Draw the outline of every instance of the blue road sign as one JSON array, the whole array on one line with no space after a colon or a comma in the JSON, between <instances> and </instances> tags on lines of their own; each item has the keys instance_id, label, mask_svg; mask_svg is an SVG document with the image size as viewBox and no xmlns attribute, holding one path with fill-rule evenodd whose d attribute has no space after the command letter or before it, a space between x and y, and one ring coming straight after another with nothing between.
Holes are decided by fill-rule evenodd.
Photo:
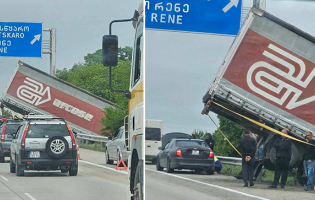
<instances>
[{"instance_id":1,"label":"blue road sign","mask_svg":"<svg viewBox=\"0 0 315 200\"><path fill-rule=\"evenodd\" d=\"M42 57L42 23L34 23L12 22L0 22L0 56L3 57Z\"/></svg>"},{"instance_id":2,"label":"blue road sign","mask_svg":"<svg viewBox=\"0 0 315 200\"><path fill-rule=\"evenodd\" d=\"M242 0L145 0L146 12L146 28L159 29L178 31L198 32L219 34L236 35L240 28L241 18Z\"/></svg>"}]
</instances>

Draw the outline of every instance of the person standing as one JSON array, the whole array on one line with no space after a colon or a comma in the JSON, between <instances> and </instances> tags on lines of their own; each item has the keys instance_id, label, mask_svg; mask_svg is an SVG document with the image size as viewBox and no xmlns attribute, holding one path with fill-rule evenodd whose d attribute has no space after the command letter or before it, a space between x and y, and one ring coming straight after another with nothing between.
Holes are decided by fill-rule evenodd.
<instances>
[{"instance_id":1,"label":"person standing","mask_svg":"<svg viewBox=\"0 0 315 200\"><path fill-rule=\"evenodd\" d=\"M281 189L284 189L286 184L289 167L289 165L291 157L291 149L292 141L286 137L285 136L281 136L281 138L277 139L273 146L276 150L276 160L275 169L274 180L271 186L267 187L270 189L273 188L277 188L278 183L281 175ZM282 133L286 135L288 135L288 131L284 129L282 129Z\"/></svg>"},{"instance_id":2,"label":"person standing","mask_svg":"<svg viewBox=\"0 0 315 200\"><path fill-rule=\"evenodd\" d=\"M254 170L254 157L256 150L256 141L250 135L250 130L246 129L244 131L244 136L239 143L239 150L242 155L242 171L243 175L244 187L248 187L248 180L249 182L251 187L254 186L253 180Z\"/></svg>"},{"instance_id":3,"label":"person standing","mask_svg":"<svg viewBox=\"0 0 315 200\"><path fill-rule=\"evenodd\" d=\"M314 190L314 179L313 181L314 176L314 172L315 156L315 147L310 145L307 145L305 153L303 156L303 162L304 166L305 174L307 177L307 188L305 188L305 192L306 191ZM311 132L307 132L306 134L306 138L308 142L309 143L315 145L315 140L313 139L313 135Z\"/></svg>"},{"instance_id":4,"label":"person standing","mask_svg":"<svg viewBox=\"0 0 315 200\"><path fill-rule=\"evenodd\" d=\"M212 135L210 133L206 133L205 136L206 140L205 138L205 141L212 150L213 150L215 142L213 138L212 139Z\"/></svg>"}]
</instances>

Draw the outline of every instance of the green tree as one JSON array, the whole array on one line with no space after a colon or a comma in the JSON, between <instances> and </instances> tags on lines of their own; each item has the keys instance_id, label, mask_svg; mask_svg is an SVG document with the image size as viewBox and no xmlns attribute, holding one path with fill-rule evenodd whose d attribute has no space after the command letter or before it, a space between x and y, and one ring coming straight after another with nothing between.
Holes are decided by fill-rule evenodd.
<instances>
[{"instance_id":1,"label":"green tree","mask_svg":"<svg viewBox=\"0 0 315 200\"><path fill-rule=\"evenodd\" d=\"M88 55L84 57L85 64L88 65L92 65L94 63L102 63L102 49L100 49L95 52L91 54L86 54ZM132 57L132 47L129 47L128 46L121 48L120 46L118 49L118 59L122 61L127 61L127 60L131 61Z\"/></svg>"},{"instance_id":2,"label":"green tree","mask_svg":"<svg viewBox=\"0 0 315 200\"><path fill-rule=\"evenodd\" d=\"M219 126L221 130L235 147L238 148L238 145L239 141L242 137L244 128L241 126L219 115L218 114L219 123L220 121ZM219 130L217 130L212 134L213 138L215 141L214 151L217 155L224 156L239 157L239 155L230 145L225 139L222 135Z\"/></svg>"},{"instance_id":3,"label":"green tree","mask_svg":"<svg viewBox=\"0 0 315 200\"><path fill-rule=\"evenodd\" d=\"M198 139L205 140L205 132L204 132L201 130L199 130L195 129L194 131L196 134L196 136Z\"/></svg>"}]
</instances>

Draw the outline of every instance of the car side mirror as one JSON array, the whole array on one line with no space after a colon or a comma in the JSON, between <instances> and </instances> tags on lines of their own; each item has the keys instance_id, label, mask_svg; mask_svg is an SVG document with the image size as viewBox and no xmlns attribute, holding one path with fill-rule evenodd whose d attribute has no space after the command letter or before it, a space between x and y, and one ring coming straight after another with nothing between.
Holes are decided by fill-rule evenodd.
<instances>
[{"instance_id":1,"label":"car side mirror","mask_svg":"<svg viewBox=\"0 0 315 200\"><path fill-rule=\"evenodd\" d=\"M73 132L75 138L77 138L77 133L75 132Z\"/></svg>"},{"instance_id":2,"label":"car side mirror","mask_svg":"<svg viewBox=\"0 0 315 200\"><path fill-rule=\"evenodd\" d=\"M13 139L17 138L16 137L16 133L12 133L8 135L12 136Z\"/></svg>"},{"instance_id":3,"label":"car side mirror","mask_svg":"<svg viewBox=\"0 0 315 200\"><path fill-rule=\"evenodd\" d=\"M162 147L158 147L158 150L163 150Z\"/></svg>"},{"instance_id":4,"label":"car side mirror","mask_svg":"<svg viewBox=\"0 0 315 200\"><path fill-rule=\"evenodd\" d=\"M103 36L102 49L102 57L103 65L107 67L113 67L118 65L118 36L114 35L105 35Z\"/></svg>"},{"instance_id":5,"label":"car side mirror","mask_svg":"<svg viewBox=\"0 0 315 200\"><path fill-rule=\"evenodd\" d=\"M114 137L110 136L109 135L108 140L112 140L113 138Z\"/></svg>"}]
</instances>

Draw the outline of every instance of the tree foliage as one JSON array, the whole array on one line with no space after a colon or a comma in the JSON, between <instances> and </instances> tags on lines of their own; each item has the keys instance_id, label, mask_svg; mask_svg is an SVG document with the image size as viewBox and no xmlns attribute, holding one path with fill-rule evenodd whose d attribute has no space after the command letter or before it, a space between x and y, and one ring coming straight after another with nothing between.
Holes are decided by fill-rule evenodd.
<instances>
[{"instance_id":1,"label":"tree foliage","mask_svg":"<svg viewBox=\"0 0 315 200\"><path fill-rule=\"evenodd\" d=\"M119 127L123 125L124 118L127 114L128 108L128 101L124 93L112 92L109 86L109 68L102 66L102 53L101 48L95 52L84 57L85 63L80 63L76 64L70 69L57 70L56 75L57 77L74 85L78 87L88 91L98 96L115 103L118 107L114 108L109 107L104 109L105 117L101 119L101 124L104 126L101 131L105 135L109 135L115 132ZM131 61L128 56L128 59L120 59L117 67L112 67L112 85L114 89L129 90L130 70ZM130 49L132 53L132 47L121 48L121 55L131 55Z\"/></svg>"},{"instance_id":2,"label":"tree foliage","mask_svg":"<svg viewBox=\"0 0 315 200\"><path fill-rule=\"evenodd\" d=\"M231 121L230 120L218 115L219 122L220 120L219 126L221 130L235 147L238 148L238 144L243 135L243 130L245 129L241 126ZM214 152L218 155L222 156L239 157L238 153L233 149L220 132L221 131L217 130L212 134L214 140L215 140Z\"/></svg>"},{"instance_id":3,"label":"tree foliage","mask_svg":"<svg viewBox=\"0 0 315 200\"><path fill-rule=\"evenodd\" d=\"M206 133L204 131L195 129L194 131L196 135L197 138L203 140L205 140L205 135Z\"/></svg>"}]
</instances>

